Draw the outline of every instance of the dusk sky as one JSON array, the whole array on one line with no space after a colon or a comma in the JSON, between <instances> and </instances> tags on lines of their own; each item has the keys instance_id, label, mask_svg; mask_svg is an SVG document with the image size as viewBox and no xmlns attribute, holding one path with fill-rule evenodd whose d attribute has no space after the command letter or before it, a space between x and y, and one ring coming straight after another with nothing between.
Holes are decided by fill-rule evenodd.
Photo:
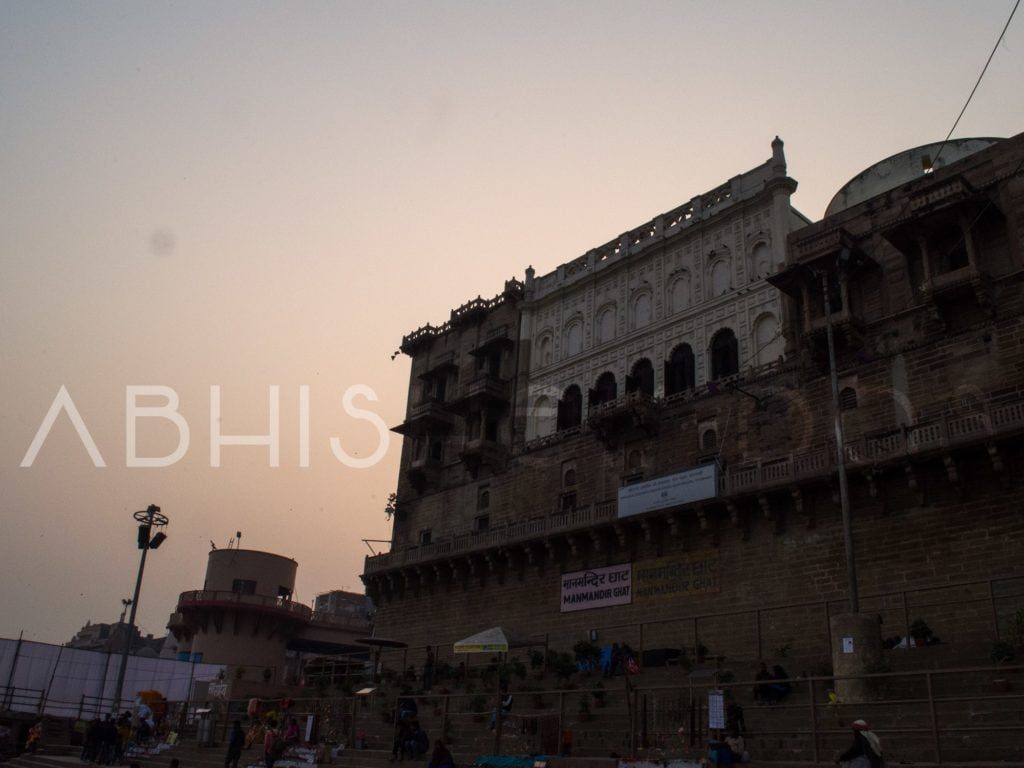
<instances>
[{"instance_id":1,"label":"dusk sky","mask_svg":"<svg viewBox=\"0 0 1024 768\"><path fill-rule=\"evenodd\" d=\"M835 190L868 165L901 150L946 137L1013 7L1013 0L874 2L50 2L0 3L0 364L0 636L65 643L87 621L114 621L132 590L139 556L131 513L155 502L171 518L167 542L149 556L138 620L141 630L161 636L180 591L201 588L211 540L223 548L239 529L243 546L294 557L299 564L296 599L307 603L329 588L359 589L366 539L388 539L385 499L396 487L401 438L393 433L385 457L366 470L345 466L332 455L330 437L357 460L378 449L378 429L345 413L341 396L353 384L372 388L378 400L354 399L391 427L403 421L409 362L392 356L403 335L479 294L489 298L530 265L545 272L768 159L775 134L783 138L798 210L817 221ZM1024 19L1017 15L954 136L1011 136L1024 130ZM175 391L191 440L180 462L159 468L126 467L126 387L156 385ZM219 469L211 466L211 386L220 386L223 435L267 434L270 386L280 386L280 467L270 467L267 446L224 446ZM20 466L61 386L67 389L106 466L97 468L66 414L61 414L30 468ZM178 429L167 419L139 418L138 455L164 457L178 446ZM310 399L309 467L300 466L299 387L307 385Z\"/></svg>"}]
</instances>

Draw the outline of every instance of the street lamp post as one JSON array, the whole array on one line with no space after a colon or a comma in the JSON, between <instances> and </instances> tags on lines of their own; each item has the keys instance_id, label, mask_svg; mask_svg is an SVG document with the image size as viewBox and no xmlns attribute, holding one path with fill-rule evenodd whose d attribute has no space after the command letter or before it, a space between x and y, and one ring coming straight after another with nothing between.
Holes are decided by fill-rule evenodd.
<instances>
[{"instance_id":1,"label":"street lamp post","mask_svg":"<svg viewBox=\"0 0 1024 768\"><path fill-rule=\"evenodd\" d=\"M845 463L845 441L843 424L840 409L838 380L828 274L823 270L820 275L824 301L824 311L826 319L827 342L834 422L834 436L836 447L840 500L844 538L850 611L853 615L859 612L859 603L855 556L848 488L848 481Z\"/></svg>"},{"instance_id":2,"label":"street lamp post","mask_svg":"<svg viewBox=\"0 0 1024 768\"><path fill-rule=\"evenodd\" d=\"M138 545L141 550L141 555L133 597L130 602L130 616L126 630L127 634L122 653L111 712L115 714L119 711L131 642L131 632L134 628L147 552L151 549L156 549L167 538L163 531L151 536L152 527L165 527L169 521L167 517L161 513L160 507L150 504L145 511L137 511L132 515L139 524Z\"/></svg>"}]
</instances>

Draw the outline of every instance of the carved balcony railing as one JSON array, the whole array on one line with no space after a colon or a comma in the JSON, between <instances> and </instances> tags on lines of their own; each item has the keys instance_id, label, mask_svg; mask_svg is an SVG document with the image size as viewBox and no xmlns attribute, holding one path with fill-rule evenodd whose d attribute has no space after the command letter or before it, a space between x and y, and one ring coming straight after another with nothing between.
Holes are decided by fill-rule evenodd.
<instances>
[{"instance_id":1,"label":"carved balcony railing","mask_svg":"<svg viewBox=\"0 0 1024 768\"><path fill-rule=\"evenodd\" d=\"M921 456L1024 432L1024 398L991 403L972 412L932 418L903 427L872 433L847 441L843 455L848 470L867 470L885 463L908 461ZM616 519L617 505L615 500L580 508L569 513L533 518L482 532L463 532L424 546L407 548L366 558L364 571L367 575L411 564L519 543L553 534L581 530ZM805 450L732 465L720 472L719 498L765 493L832 475L837 465L834 445L828 443L814 445Z\"/></svg>"}]
</instances>

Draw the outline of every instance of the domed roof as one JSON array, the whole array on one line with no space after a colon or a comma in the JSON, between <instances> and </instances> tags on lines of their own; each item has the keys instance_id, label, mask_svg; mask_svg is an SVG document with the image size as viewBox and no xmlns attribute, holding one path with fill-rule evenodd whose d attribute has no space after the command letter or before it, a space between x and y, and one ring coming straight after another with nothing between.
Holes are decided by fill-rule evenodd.
<instances>
[{"instance_id":1,"label":"domed roof","mask_svg":"<svg viewBox=\"0 0 1024 768\"><path fill-rule=\"evenodd\" d=\"M926 169L936 170L999 142L1003 138L969 138L953 140L928 144L898 153L873 164L845 184L832 199L825 212L826 217L832 215L922 176ZM938 162L933 161L941 146Z\"/></svg>"}]
</instances>

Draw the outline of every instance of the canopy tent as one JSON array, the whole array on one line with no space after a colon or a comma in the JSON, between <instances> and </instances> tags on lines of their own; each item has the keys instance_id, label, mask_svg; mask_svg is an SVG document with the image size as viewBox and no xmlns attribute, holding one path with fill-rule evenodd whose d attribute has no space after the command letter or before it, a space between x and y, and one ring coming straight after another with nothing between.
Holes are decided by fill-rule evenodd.
<instances>
[{"instance_id":1,"label":"canopy tent","mask_svg":"<svg viewBox=\"0 0 1024 768\"><path fill-rule=\"evenodd\" d=\"M454 643L454 653L507 653L510 648L525 647L530 645L529 641L511 637L502 627L494 627Z\"/></svg>"}]
</instances>

